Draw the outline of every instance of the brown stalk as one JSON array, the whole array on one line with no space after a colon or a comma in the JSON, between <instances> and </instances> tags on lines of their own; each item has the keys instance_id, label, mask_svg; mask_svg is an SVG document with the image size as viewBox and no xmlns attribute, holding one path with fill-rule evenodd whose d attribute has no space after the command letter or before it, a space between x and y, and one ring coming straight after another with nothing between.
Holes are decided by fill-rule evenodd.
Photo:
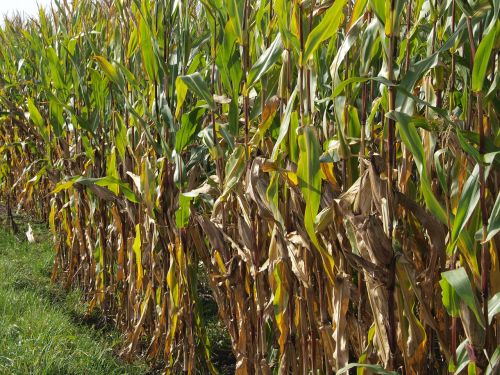
<instances>
[{"instance_id":1,"label":"brown stalk","mask_svg":"<svg viewBox=\"0 0 500 375\"><path fill-rule=\"evenodd\" d=\"M489 245L487 240L488 212L486 202L486 183L484 166L481 162L479 166L480 198L480 202L482 225L481 263L481 290L483 306L483 314L486 327L485 338L485 348L488 349L490 338L490 333L488 321L488 306L489 288L488 284L490 263ZM482 92L476 93L477 99L478 121L480 139L479 146L479 151L482 156L486 153L485 146L485 136L483 120Z\"/></svg>"},{"instance_id":2,"label":"brown stalk","mask_svg":"<svg viewBox=\"0 0 500 375\"><path fill-rule=\"evenodd\" d=\"M388 133L387 142L388 150L386 162L387 170L387 194L388 216L388 235L392 243L394 239L393 234L394 207L393 196L393 191L394 187L393 180L393 166L395 159L395 120L388 118ZM388 337L390 352L389 368L393 369L395 364L396 348L395 300L394 294L395 288L395 259L394 256L389 266L390 281L387 287L388 297ZM388 73L388 78L391 83L394 83L394 60L396 56L396 36L393 29L394 25L395 0L391 0L391 14L390 18L391 26L391 35L389 35ZM395 107L395 87L392 85L388 88L389 96L389 111L394 111Z\"/></svg>"},{"instance_id":3,"label":"brown stalk","mask_svg":"<svg viewBox=\"0 0 500 375\"><path fill-rule=\"evenodd\" d=\"M407 7L407 21L406 28L407 38L407 42L405 54L406 54L405 59L405 72L408 72L410 65L410 30L411 24L412 4L412 0L408 0Z\"/></svg>"}]
</instances>

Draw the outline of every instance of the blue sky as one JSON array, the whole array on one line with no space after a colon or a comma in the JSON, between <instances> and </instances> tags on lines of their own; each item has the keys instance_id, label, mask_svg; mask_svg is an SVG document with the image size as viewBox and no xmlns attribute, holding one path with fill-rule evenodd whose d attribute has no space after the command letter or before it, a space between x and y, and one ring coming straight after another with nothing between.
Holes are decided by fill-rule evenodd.
<instances>
[{"instance_id":1,"label":"blue sky","mask_svg":"<svg viewBox=\"0 0 500 375\"><path fill-rule=\"evenodd\" d=\"M3 15L19 12L25 14L29 16L37 16L37 4L47 7L51 2L51 0L0 0L0 19L3 19Z\"/></svg>"}]
</instances>

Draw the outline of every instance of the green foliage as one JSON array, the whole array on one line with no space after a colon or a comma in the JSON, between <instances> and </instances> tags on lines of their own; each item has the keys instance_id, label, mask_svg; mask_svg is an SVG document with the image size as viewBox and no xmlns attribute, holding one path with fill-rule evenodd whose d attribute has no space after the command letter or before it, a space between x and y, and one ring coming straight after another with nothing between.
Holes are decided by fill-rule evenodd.
<instances>
[{"instance_id":1,"label":"green foliage","mask_svg":"<svg viewBox=\"0 0 500 375\"><path fill-rule=\"evenodd\" d=\"M168 373L218 373L219 353L213 353L212 318L205 316L199 304L210 296L230 342L229 372L252 373L339 371L422 373L448 364L451 370L487 371L482 355L493 359L498 332L487 327L485 314L496 324L499 273L498 248L499 217L498 164L500 122L498 94L498 2L357 0L313 1L288 0L106 1L80 0L69 3L55 0L54 12L41 11L37 20L7 19L0 30L0 197L11 210L17 205L49 221L55 245L54 279L83 288L90 306L105 312L126 332L126 358L144 350L149 357L163 361ZM443 332L453 316L453 335ZM359 363L348 363L355 352Z\"/></svg>"}]
</instances>

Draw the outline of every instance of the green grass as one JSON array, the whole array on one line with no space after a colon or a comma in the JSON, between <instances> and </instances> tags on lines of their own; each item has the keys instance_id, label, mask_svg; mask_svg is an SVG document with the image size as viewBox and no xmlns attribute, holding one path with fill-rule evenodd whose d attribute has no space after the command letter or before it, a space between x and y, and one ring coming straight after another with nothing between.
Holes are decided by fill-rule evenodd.
<instances>
[{"instance_id":1,"label":"green grass","mask_svg":"<svg viewBox=\"0 0 500 375\"><path fill-rule=\"evenodd\" d=\"M122 344L119 334L108 325L93 325L91 320L85 317L85 306L82 302L78 290L66 293L60 285L51 283L50 276L53 259L53 251L50 240L47 236L47 229L43 226L33 226L38 243L28 244L23 233L18 236L21 240L7 232L4 228L0 228L0 374L144 374L150 370L141 360L130 365L122 361L115 355ZM25 219L17 218L18 222Z\"/></svg>"}]
</instances>

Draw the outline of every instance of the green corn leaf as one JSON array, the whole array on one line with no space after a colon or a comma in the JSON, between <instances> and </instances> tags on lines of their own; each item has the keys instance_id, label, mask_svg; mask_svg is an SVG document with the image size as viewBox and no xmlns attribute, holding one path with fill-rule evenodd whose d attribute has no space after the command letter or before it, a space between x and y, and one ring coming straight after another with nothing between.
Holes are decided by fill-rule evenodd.
<instances>
[{"instance_id":1,"label":"green corn leaf","mask_svg":"<svg viewBox=\"0 0 500 375\"><path fill-rule=\"evenodd\" d=\"M457 3L459 7L466 16L471 17L473 16L473 10L469 4L468 1L464 0L456 0Z\"/></svg>"},{"instance_id":2,"label":"green corn leaf","mask_svg":"<svg viewBox=\"0 0 500 375\"><path fill-rule=\"evenodd\" d=\"M334 99L336 97L340 95L347 86L353 83L363 83L369 81L373 81L381 83L388 87L390 86L394 86L396 85L384 77L352 77L347 79L340 82L335 87L330 98Z\"/></svg>"},{"instance_id":3,"label":"green corn leaf","mask_svg":"<svg viewBox=\"0 0 500 375\"><path fill-rule=\"evenodd\" d=\"M140 48L146 72L151 82L158 82L158 62L155 55L153 48L152 36L146 20L142 18L139 23L140 39Z\"/></svg>"},{"instance_id":4,"label":"green corn leaf","mask_svg":"<svg viewBox=\"0 0 500 375\"><path fill-rule=\"evenodd\" d=\"M122 181L116 178L111 176L107 176L99 178L90 178L79 176L74 176L68 180L57 184L56 188L50 194L55 194L61 191L66 190L72 188L75 183L79 183L86 186L94 184L98 186L105 187L109 188L118 185L120 188L120 190L126 198L130 201L134 203L139 203L139 200L135 194L129 187L128 183Z\"/></svg>"},{"instance_id":5,"label":"green corn leaf","mask_svg":"<svg viewBox=\"0 0 500 375\"><path fill-rule=\"evenodd\" d=\"M345 57L349 52L352 47L358 39L363 24L362 19L358 19L358 21L353 24L346 36L341 46L337 52L333 61L330 67L330 74L333 80L334 84L340 83L340 79L338 75L338 70L341 64Z\"/></svg>"},{"instance_id":6,"label":"green corn leaf","mask_svg":"<svg viewBox=\"0 0 500 375\"><path fill-rule=\"evenodd\" d=\"M243 31L242 27L243 19L244 0L225 0L226 9L229 17L230 30L231 29L235 36L237 41L241 46L243 43Z\"/></svg>"},{"instance_id":7,"label":"green corn leaf","mask_svg":"<svg viewBox=\"0 0 500 375\"><path fill-rule=\"evenodd\" d=\"M275 143L272 152L271 159L276 160L281 145L287 134L288 134L291 116L292 116L292 111L294 107L294 102L298 91L296 87L290 97L287 104L284 117L281 123L278 138Z\"/></svg>"},{"instance_id":8,"label":"green corn leaf","mask_svg":"<svg viewBox=\"0 0 500 375\"><path fill-rule=\"evenodd\" d=\"M204 80L200 73L197 72L190 75L180 76L180 78L188 87L192 92L200 98L205 100L209 106L212 110L216 109L215 103L211 94L208 86Z\"/></svg>"},{"instance_id":9,"label":"green corn leaf","mask_svg":"<svg viewBox=\"0 0 500 375\"><path fill-rule=\"evenodd\" d=\"M479 308L469 279L467 273L463 267L461 267L456 269L448 271L442 273L442 279L445 279L454 290L459 298L470 308L475 315L479 324L484 328L484 324L482 315Z\"/></svg>"},{"instance_id":10,"label":"green corn leaf","mask_svg":"<svg viewBox=\"0 0 500 375\"><path fill-rule=\"evenodd\" d=\"M280 34L278 34L273 42L266 51L265 50L250 70L248 74L248 86L251 87L278 61L281 56L283 46L282 43Z\"/></svg>"},{"instance_id":11,"label":"green corn leaf","mask_svg":"<svg viewBox=\"0 0 500 375\"><path fill-rule=\"evenodd\" d=\"M323 263L323 268L332 282L333 280L333 270L334 262L333 258L320 244L315 231L314 222L320 206L321 194L320 154L321 149L315 133L311 126L305 126L299 130L298 142L300 151L297 169L297 175L299 182L299 186L306 203L304 218L304 222L305 228L313 244L320 253Z\"/></svg>"},{"instance_id":12,"label":"green corn leaf","mask_svg":"<svg viewBox=\"0 0 500 375\"><path fill-rule=\"evenodd\" d=\"M385 0L370 0L370 6L374 11L375 15L383 27L385 25L386 15L386 11Z\"/></svg>"},{"instance_id":13,"label":"green corn leaf","mask_svg":"<svg viewBox=\"0 0 500 375\"><path fill-rule=\"evenodd\" d=\"M455 363L451 359L448 366L448 372L456 374L461 374L470 361L467 351L466 345L468 345L470 340L466 339L460 343L456 350L456 356L457 362Z\"/></svg>"},{"instance_id":14,"label":"green corn leaf","mask_svg":"<svg viewBox=\"0 0 500 375\"><path fill-rule=\"evenodd\" d=\"M69 189L77 182L80 177L81 176L77 176L65 181L63 181L57 184L54 190L52 190L50 194L55 194L61 191Z\"/></svg>"},{"instance_id":15,"label":"green corn leaf","mask_svg":"<svg viewBox=\"0 0 500 375\"><path fill-rule=\"evenodd\" d=\"M362 15L366 7L368 0L356 0L351 14L351 17L347 26L346 31L349 32L349 31L353 25Z\"/></svg>"},{"instance_id":16,"label":"green corn leaf","mask_svg":"<svg viewBox=\"0 0 500 375\"><path fill-rule=\"evenodd\" d=\"M413 123L413 118L401 112L390 112L386 116L397 121L397 128L401 138L412 154L420 176L420 184L424 198L427 207L443 224L447 224L447 214L435 196L432 190L429 177L427 174L426 161L423 145L423 143Z\"/></svg>"},{"instance_id":17,"label":"green corn leaf","mask_svg":"<svg viewBox=\"0 0 500 375\"><path fill-rule=\"evenodd\" d=\"M128 143L127 134L127 130L122 118L119 114L117 114L116 119L117 128L115 132L115 141L116 145L119 155L122 160L125 160L125 153Z\"/></svg>"},{"instance_id":18,"label":"green corn leaf","mask_svg":"<svg viewBox=\"0 0 500 375\"><path fill-rule=\"evenodd\" d=\"M497 33L500 28L500 21L497 21L496 27L492 27L486 36L483 38L478 47L475 55L473 68L472 75L472 90L477 93L482 91L488 65L490 58L491 53L495 40Z\"/></svg>"},{"instance_id":19,"label":"green corn leaf","mask_svg":"<svg viewBox=\"0 0 500 375\"><path fill-rule=\"evenodd\" d=\"M192 140L194 135L197 131L202 121L202 117L206 110L202 108L195 108L191 112L183 114L181 123L182 123L180 130L175 134L175 150L179 153L184 150L185 147L190 144Z\"/></svg>"},{"instance_id":20,"label":"green corn leaf","mask_svg":"<svg viewBox=\"0 0 500 375\"><path fill-rule=\"evenodd\" d=\"M490 359L486 370L485 375L492 375L496 373L497 372L500 365L500 346L498 346L494 352Z\"/></svg>"},{"instance_id":21,"label":"green corn leaf","mask_svg":"<svg viewBox=\"0 0 500 375\"><path fill-rule=\"evenodd\" d=\"M175 215L175 219L177 228L182 229L180 228L184 228L189 224L190 210L190 203L192 199L191 197L186 196L180 193L179 198L179 208L176 210Z\"/></svg>"},{"instance_id":22,"label":"green corn leaf","mask_svg":"<svg viewBox=\"0 0 500 375\"><path fill-rule=\"evenodd\" d=\"M240 146L236 147L231 155L227 161L225 168L225 172L224 189L222 196L225 197L236 185L240 180L243 173L245 169L245 150L244 146Z\"/></svg>"},{"instance_id":23,"label":"green corn leaf","mask_svg":"<svg viewBox=\"0 0 500 375\"><path fill-rule=\"evenodd\" d=\"M94 58L98 63L101 68L109 80L110 80L116 84L120 87L124 87L124 80L120 73L107 59L102 56L95 56Z\"/></svg>"},{"instance_id":24,"label":"green corn leaf","mask_svg":"<svg viewBox=\"0 0 500 375\"><path fill-rule=\"evenodd\" d=\"M462 194L459 201L457 210L453 224L451 235L450 245L454 246L461 232L472 215L479 201L480 196L479 191L479 167L477 164L471 175L467 180L463 188Z\"/></svg>"},{"instance_id":25,"label":"green corn leaf","mask_svg":"<svg viewBox=\"0 0 500 375\"><path fill-rule=\"evenodd\" d=\"M29 98L28 101L28 108L30 116L31 121L37 126L40 133L44 141L44 142L48 143L49 142L49 138L47 130L45 126L45 123L38 109L31 98Z\"/></svg>"},{"instance_id":26,"label":"green corn leaf","mask_svg":"<svg viewBox=\"0 0 500 375\"><path fill-rule=\"evenodd\" d=\"M180 114L181 110L187 94L188 88L187 84L184 81L181 77L177 77L175 85L176 86L177 100L175 115L176 118L178 118Z\"/></svg>"},{"instance_id":27,"label":"green corn leaf","mask_svg":"<svg viewBox=\"0 0 500 375\"><path fill-rule=\"evenodd\" d=\"M488 222L487 231L487 236L486 241L490 241L500 230L500 193L497 197L493 208Z\"/></svg>"},{"instance_id":28,"label":"green corn leaf","mask_svg":"<svg viewBox=\"0 0 500 375\"><path fill-rule=\"evenodd\" d=\"M453 317L459 317L460 310L460 306L459 299L455 290L448 281L443 277L439 282L442 292L442 301L443 305L446 309L449 315Z\"/></svg>"},{"instance_id":29,"label":"green corn leaf","mask_svg":"<svg viewBox=\"0 0 500 375\"><path fill-rule=\"evenodd\" d=\"M118 181L119 181L119 175L117 167L116 153L116 149L117 148L113 147L107 161L107 175ZM120 189L120 188L119 184L110 184L107 186L109 190L111 190L115 195L119 195Z\"/></svg>"},{"instance_id":30,"label":"green corn leaf","mask_svg":"<svg viewBox=\"0 0 500 375\"><path fill-rule=\"evenodd\" d=\"M368 370L373 373L375 374L386 375L395 375L399 374L397 372L385 370L382 366L378 365L371 364L357 363L350 363L336 372L337 375L348 373L350 369L356 368L360 368Z\"/></svg>"},{"instance_id":31,"label":"green corn leaf","mask_svg":"<svg viewBox=\"0 0 500 375\"><path fill-rule=\"evenodd\" d=\"M321 191L320 162L319 163L320 151L320 147L313 129L308 126L301 129L303 133L298 137L300 151L297 172L297 176L299 180L299 185L306 203L306 207L304 219L305 227L313 242L317 245L317 240L314 228L314 221L320 205Z\"/></svg>"},{"instance_id":32,"label":"green corn leaf","mask_svg":"<svg viewBox=\"0 0 500 375\"><path fill-rule=\"evenodd\" d=\"M343 9L347 2L347 0L336 0L326 13L321 21L311 32L308 37L305 44L303 54L301 61L301 65L304 65L312 54L317 50L321 43L333 36L337 31L343 18Z\"/></svg>"},{"instance_id":33,"label":"green corn leaf","mask_svg":"<svg viewBox=\"0 0 500 375\"><path fill-rule=\"evenodd\" d=\"M500 313L500 292L497 292L488 302L488 320L489 324L491 324L495 316Z\"/></svg>"}]
</instances>

